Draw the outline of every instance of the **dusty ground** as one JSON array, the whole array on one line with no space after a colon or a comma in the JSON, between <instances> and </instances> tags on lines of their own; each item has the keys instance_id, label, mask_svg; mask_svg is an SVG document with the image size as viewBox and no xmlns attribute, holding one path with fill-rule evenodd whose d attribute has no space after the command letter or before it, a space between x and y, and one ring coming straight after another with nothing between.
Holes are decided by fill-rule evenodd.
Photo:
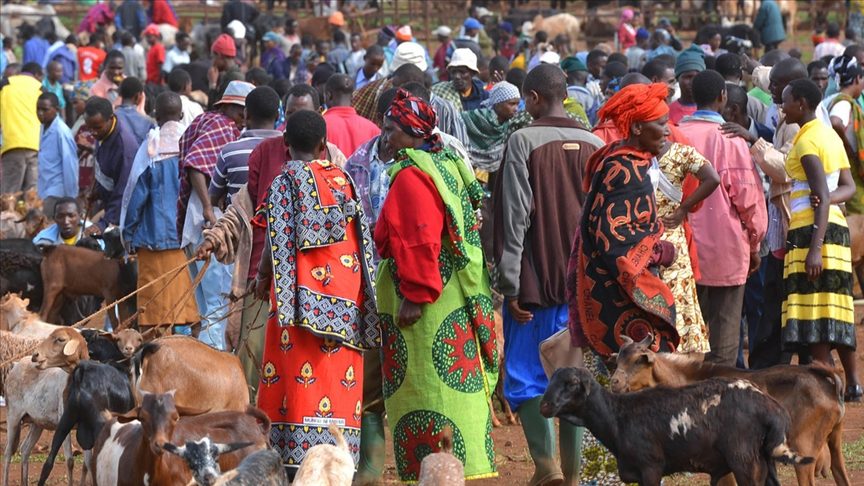
<instances>
[{"instance_id":1,"label":"dusty ground","mask_svg":"<svg viewBox=\"0 0 864 486\"><path fill-rule=\"evenodd\" d=\"M521 426L504 426L493 430L493 437L496 447L499 478L473 481L469 484L479 486L486 486L506 484L512 486L525 485L533 472L533 467L522 432ZM853 486L864 486L864 404L848 404L844 427L844 446L847 468L850 474ZM681 475L664 481L664 486L700 486L709 484L708 477L703 475L685 476ZM397 479L389 440L388 442L388 457L384 479L387 486L400 484ZM50 485L65 485L65 468L62 461L58 460L48 483ZM31 457L30 476L31 483L37 479L45 454L35 454ZM16 457L13 463L10 474L10 485L16 486L21 484L20 460ZM787 485L795 484L794 472L790 467L782 466L780 471L782 484ZM5 449L6 442L5 425L5 409L0 408L0 419L4 426L0 441ZM38 445L47 448L50 444L50 434L44 433ZM833 479L819 479L816 485L823 486L834 485ZM858 326L858 343L864 343L864 326ZM859 370L864 370L864 351L859 356ZM75 477L80 477L80 455L76 465Z\"/></svg>"}]
</instances>

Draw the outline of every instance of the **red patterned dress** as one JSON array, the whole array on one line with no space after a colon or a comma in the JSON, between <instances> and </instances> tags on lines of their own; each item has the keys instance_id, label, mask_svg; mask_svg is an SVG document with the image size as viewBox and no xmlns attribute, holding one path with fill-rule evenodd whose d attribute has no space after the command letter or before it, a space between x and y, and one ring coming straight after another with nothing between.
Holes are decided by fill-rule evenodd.
<instances>
[{"instance_id":1,"label":"red patterned dress","mask_svg":"<svg viewBox=\"0 0 864 486\"><path fill-rule=\"evenodd\" d=\"M272 446L279 451L287 468L298 468L310 447L334 442L328 431L329 423L339 425L356 461L359 450L363 367L362 350L378 347L380 338L371 277L371 239L351 182L342 170L328 161L290 161L271 186L266 201L266 215L273 266L272 308L267 325L258 404L273 421L270 436Z\"/></svg>"}]
</instances>

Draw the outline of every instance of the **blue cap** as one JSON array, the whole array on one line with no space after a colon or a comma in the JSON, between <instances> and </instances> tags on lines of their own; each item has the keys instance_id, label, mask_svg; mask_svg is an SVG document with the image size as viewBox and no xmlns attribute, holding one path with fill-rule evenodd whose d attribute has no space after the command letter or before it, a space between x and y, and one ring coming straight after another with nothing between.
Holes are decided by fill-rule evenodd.
<instances>
[{"instance_id":1,"label":"blue cap","mask_svg":"<svg viewBox=\"0 0 864 486\"><path fill-rule=\"evenodd\" d=\"M262 38L263 41L270 41L278 43L280 42L280 36L274 32L270 31L268 31Z\"/></svg>"},{"instance_id":2,"label":"blue cap","mask_svg":"<svg viewBox=\"0 0 864 486\"><path fill-rule=\"evenodd\" d=\"M650 38L650 32L646 29L642 27L641 27L637 29L636 34L636 39L646 39Z\"/></svg>"},{"instance_id":3,"label":"blue cap","mask_svg":"<svg viewBox=\"0 0 864 486\"><path fill-rule=\"evenodd\" d=\"M483 28L483 26L480 21L472 17L468 17L463 24L463 26L466 30L470 30L474 29L479 30Z\"/></svg>"}]
</instances>

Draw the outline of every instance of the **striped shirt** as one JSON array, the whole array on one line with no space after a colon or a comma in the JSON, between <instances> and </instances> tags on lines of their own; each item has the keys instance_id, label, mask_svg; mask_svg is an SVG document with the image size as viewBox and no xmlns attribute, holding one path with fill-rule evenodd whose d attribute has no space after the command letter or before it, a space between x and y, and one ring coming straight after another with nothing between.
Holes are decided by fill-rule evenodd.
<instances>
[{"instance_id":1,"label":"striped shirt","mask_svg":"<svg viewBox=\"0 0 864 486\"><path fill-rule=\"evenodd\" d=\"M226 205L231 203L231 196L247 183L248 177L248 160L251 153L259 144L264 139L283 135L280 131L267 129L250 129L244 131L238 140L226 144L222 149L217 159L216 166L209 187L209 192L212 197L220 197L226 194Z\"/></svg>"}]
</instances>

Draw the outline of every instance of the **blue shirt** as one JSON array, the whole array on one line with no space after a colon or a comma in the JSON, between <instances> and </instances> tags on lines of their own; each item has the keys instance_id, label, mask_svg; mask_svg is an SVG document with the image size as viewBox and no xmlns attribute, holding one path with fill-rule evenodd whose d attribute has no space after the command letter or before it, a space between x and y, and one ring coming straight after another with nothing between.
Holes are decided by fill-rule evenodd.
<instances>
[{"instance_id":1,"label":"blue shirt","mask_svg":"<svg viewBox=\"0 0 864 486\"><path fill-rule=\"evenodd\" d=\"M467 97L461 97L462 103L463 111L468 111L480 108L482 108L482 102L489 97L489 92L485 90L484 82L476 78L472 78L472 84L473 88L470 95Z\"/></svg>"},{"instance_id":2,"label":"blue shirt","mask_svg":"<svg viewBox=\"0 0 864 486\"><path fill-rule=\"evenodd\" d=\"M122 233L123 239L132 248L145 248L156 251L180 248L181 243L176 224L177 206L176 202L178 197L180 185L179 168L179 157L175 156L151 163L137 180L127 207Z\"/></svg>"},{"instance_id":3,"label":"blue shirt","mask_svg":"<svg viewBox=\"0 0 864 486\"><path fill-rule=\"evenodd\" d=\"M120 119L122 124L133 134L139 145L146 139L149 132L155 125L152 119L143 115L137 111L137 107L133 105L127 105L123 104L115 109L115 115Z\"/></svg>"},{"instance_id":4,"label":"blue shirt","mask_svg":"<svg viewBox=\"0 0 864 486\"><path fill-rule=\"evenodd\" d=\"M62 83L58 82L52 85L46 76L43 80L43 91L52 93L56 95L58 99L61 113L65 109L66 101L64 96Z\"/></svg>"},{"instance_id":5,"label":"blue shirt","mask_svg":"<svg viewBox=\"0 0 864 486\"><path fill-rule=\"evenodd\" d=\"M60 117L56 116L54 120L47 129L42 124L40 139L40 149L38 153L38 175L37 188L39 197L43 199L50 197L77 197L79 190L79 171L77 147L70 130Z\"/></svg>"},{"instance_id":6,"label":"blue shirt","mask_svg":"<svg viewBox=\"0 0 864 486\"><path fill-rule=\"evenodd\" d=\"M382 78L381 70L376 71L371 77L367 78L363 68L362 68L357 71L355 79L355 90L359 90L371 82Z\"/></svg>"},{"instance_id":7,"label":"blue shirt","mask_svg":"<svg viewBox=\"0 0 864 486\"><path fill-rule=\"evenodd\" d=\"M23 44L22 66L30 62L34 62L41 65L50 46L46 40L38 36L34 36Z\"/></svg>"},{"instance_id":8,"label":"blue shirt","mask_svg":"<svg viewBox=\"0 0 864 486\"><path fill-rule=\"evenodd\" d=\"M32 240L34 244L42 246L47 245L60 245L65 243L60 233L59 226L55 223L38 233ZM88 221L82 221L83 227L88 228L93 225L93 224ZM101 239L97 240L100 247L104 250L104 240ZM76 239L76 243L80 240L82 236L80 229Z\"/></svg>"}]
</instances>

